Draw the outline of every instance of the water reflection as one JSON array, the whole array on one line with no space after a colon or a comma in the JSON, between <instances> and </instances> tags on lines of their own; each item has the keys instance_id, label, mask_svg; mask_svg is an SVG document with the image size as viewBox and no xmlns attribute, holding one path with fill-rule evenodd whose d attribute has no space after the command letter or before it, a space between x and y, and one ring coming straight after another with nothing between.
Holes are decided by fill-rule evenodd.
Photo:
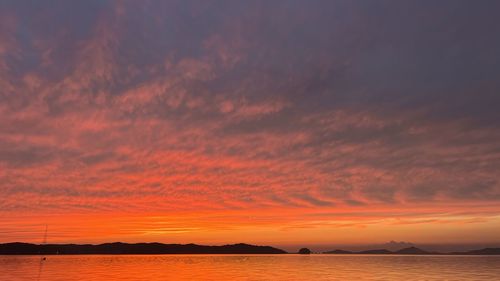
<instances>
[{"instance_id":1,"label":"water reflection","mask_svg":"<svg viewBox=\"0 0 500 281\"><path fill-rule=\"evenodd\" d=\"M307 256L299 255L87 255L74 256L49 256L43 263L40 280L207 280L371 280L496 280L500 274L500 256L426 256L314 255ZM40 256L0 256L0 280L37 280L40 260Z\"/></svg>"}]
</instances>

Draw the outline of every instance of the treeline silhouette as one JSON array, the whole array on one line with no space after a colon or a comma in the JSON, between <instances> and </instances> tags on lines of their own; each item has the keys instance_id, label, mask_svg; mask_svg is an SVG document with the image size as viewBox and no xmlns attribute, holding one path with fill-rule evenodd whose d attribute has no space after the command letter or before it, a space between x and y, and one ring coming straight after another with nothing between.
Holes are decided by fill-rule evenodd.
<instances>
[{"instance_id":1,"label":"treeline silhouette","mask_svg":"<svg viewBox=\"0 0 500 281\"><path fill-rule=\"evenodd\" d=\"M193 244L174 244L152 243L137 243L133 244L117 242L113 243L106 243L97 245L87 244L35 244L15 242L11 243L0 244L0 255L36 255L41 254L45 255L62 254L285 254L286 252L280 249L268 246L258 246L241 243L237 244L218 246L209 246Z\"/></svg>"}]
</instances>

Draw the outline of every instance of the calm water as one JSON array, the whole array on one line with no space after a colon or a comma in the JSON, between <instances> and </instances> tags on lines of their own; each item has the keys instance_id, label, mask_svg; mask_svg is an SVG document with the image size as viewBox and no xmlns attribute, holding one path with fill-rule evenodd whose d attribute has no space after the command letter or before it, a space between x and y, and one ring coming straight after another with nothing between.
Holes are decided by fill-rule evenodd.
<instances>
[{"instance_id":1,"label":"calm water","mask_svg":"<svg viewBox=\"0 0 500 281\"><path fill-rule=\"evenodd\" d=\"M500 256L387 256L365 255L312 255L308 256L290 255L125 255L99 255L75 256L49 256L41 265L39 256L0 256L0 280L122 280L293 280L500 280Z\"/></svg>"}]
</instances>

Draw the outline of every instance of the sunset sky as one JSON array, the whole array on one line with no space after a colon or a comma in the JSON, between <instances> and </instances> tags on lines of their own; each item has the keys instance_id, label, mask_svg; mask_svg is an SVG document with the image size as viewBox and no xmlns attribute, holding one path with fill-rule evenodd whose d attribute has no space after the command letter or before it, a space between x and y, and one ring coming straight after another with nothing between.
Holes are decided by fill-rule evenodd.
<instances>
[{"instance_id":1,"label":"sunset sky","mask_svg":"<svg viewBox=\"0 0 500 281\"><path fill-rule=\"evenodd\" d=\"M0 242L20 241L40 243L47 224L49 243L145 242L221 244L242 242L268 245L361 244L399 240L421 243L500 243L500 1L129 1L11 1L0 1Z\"/></svg>"}]
</instances>

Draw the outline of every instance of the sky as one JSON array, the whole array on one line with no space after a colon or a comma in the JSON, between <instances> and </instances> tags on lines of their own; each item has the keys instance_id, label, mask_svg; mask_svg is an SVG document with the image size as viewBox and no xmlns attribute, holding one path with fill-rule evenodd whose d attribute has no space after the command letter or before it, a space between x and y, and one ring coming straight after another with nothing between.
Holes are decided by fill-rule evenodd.
<instances>
[{"instance_id":1,"label":"sky","mask_svg":"<svg viewBox=\"0 0 500 281\"><path fill-rule=\"evenodd\" d=\"M242 242L271 245L368 244L393 240L420 243L500 243L500 26L498 1L384 1L210 1L8 1L0 1L0 242L22 241L40 243L48 224L48 243L98 243L110 241L221 244Z\"/></svg>"}]
</instances>

